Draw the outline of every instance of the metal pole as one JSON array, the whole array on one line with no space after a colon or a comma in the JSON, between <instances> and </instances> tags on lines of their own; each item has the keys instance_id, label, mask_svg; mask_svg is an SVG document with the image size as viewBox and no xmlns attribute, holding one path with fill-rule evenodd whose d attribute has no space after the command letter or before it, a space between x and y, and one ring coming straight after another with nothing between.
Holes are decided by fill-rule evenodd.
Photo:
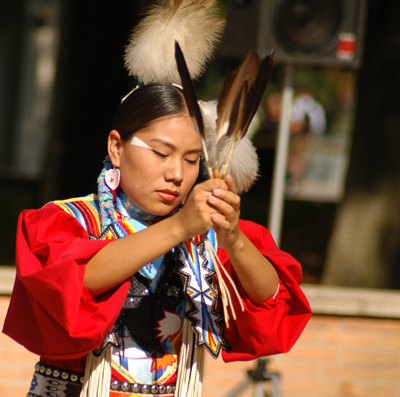
<instances>
[{"instance_id":1,"label":"metal pole","mask_svg":"<svg viewBox=\"0 0 400 397\"><path fill-rule=\"evenodd\" d=\"M255 390L254 397L265 397L264 384L264 382L260 381L255 384Z\"/></svg>"},{"instance_id":2,"label":"metal pole","mask_svg":"<svg viewBox=\"0 0 400 397\"><path fill-rule=\"evenodd\" d=\"M281 231L283 212L287 161L290 135L290 129L291 109L293 97L292 79L293 71L293 65L286 65L285 70L284 83L281 114L278 133L278 137L275 155L270 209L269 216L268 228L278 246L280 245Z\"/></svg>"}]
</instances>

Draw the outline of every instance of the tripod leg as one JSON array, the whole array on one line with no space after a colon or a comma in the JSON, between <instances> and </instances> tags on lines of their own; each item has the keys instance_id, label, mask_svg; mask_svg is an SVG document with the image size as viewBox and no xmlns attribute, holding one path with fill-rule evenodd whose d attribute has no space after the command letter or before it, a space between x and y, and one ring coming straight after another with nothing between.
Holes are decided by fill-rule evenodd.
<instances>
[{"instance_id":1,"label":"tripod leg","mask_svg":"<svg viewBox=\"0 0 400 397\"><path fill-rule=\"evenodd\" d=\"M264 382L260 381L255 383L255 397L265 397L264 384Z\"/></svg>"},{"instance_id":2,"label":"tripod leg","mask_svg":"<svg viewBox=\"0 0 400 397\"><path fill-rule=\"evenodd\" d=\"M274 373L272 374L271 375L273 390L273 397L280 397L279 382L279 375Z\"/></svg>"}]
</instances>

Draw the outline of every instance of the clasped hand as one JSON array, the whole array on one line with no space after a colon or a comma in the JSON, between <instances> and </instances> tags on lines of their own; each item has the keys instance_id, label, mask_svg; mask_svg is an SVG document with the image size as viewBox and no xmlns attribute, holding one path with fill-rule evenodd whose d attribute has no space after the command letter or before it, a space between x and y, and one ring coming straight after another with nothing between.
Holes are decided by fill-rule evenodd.
<instances>
[{"instance_id":1,"label":"clasped hand","mask_svg":"<svg viewBox=\"0 0 400 397\"><path fill-rule=\"evenodd\" d=\"M189 195L182 210L178 213L188 238L205 233L213 227L217 234L219 245L225 249L233 247L237 241L239 236L239 230L238 225L240 213L240 198L236 193L236 188L232 178L229 174L224 181L220 179L211 179L195 186Z\"/></svg>"}]
</instances>

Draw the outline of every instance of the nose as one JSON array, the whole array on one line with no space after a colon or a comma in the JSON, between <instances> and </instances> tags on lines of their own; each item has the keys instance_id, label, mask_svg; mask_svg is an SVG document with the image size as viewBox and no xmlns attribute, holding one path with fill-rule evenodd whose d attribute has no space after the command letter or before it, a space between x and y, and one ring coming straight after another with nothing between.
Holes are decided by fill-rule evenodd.
<instances>
[{"instance_id":1,"label":"nose","mask_svg":"<svg viewBox=\"0 0 400 397\"><path fill-rule=\"evenodd\" d=\"M176 158L172 157L168 163L167 169L166 169L165 173L165 177L166 181L172 181L174 184L179 185L183 182L183 177L184 169L182 160L176 156Z\"/></svg>"}]
</instances>

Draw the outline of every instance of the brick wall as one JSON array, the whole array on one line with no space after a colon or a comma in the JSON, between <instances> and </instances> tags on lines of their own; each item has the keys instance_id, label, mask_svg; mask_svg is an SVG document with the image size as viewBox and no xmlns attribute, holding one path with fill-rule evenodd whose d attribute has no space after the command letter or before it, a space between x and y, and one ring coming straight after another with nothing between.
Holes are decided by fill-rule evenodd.
<instances>
[{"instance_id":1,"label":"brick wall","mask_svg":"<svg viewBox=\"0 0 400 397\"><path fill-rule=\"evenodd\" d=\"M281 373L281 397L359 397L400 397L400 319L387 319L314 315L296 345L289 353L272 357L267 369ZM2 333L0 339L0 397L22 397L26 395L32 374L34 364L37 360L36 356L26 351ZM247 378L246 371L255 368L256 362L240 362L225 364L220 360L214 360L206 354L206 373L204 381L204 397L224 397ZM0 321L2 325L8 305L9 298L3 295L0 299ZM254 395L254 388L250 387L239 395L245 397ZM267 390L270 385L266 384Z\"/></svg>"},{"instance_id":2,"label":"brick wall","mask_svg":"<svg viewBox=\"0 0 400 397\"><path fill-rule=\"evenodd\" d=\"M314 315L297 343L289 353L272 357L267 369L281 373L281 397L348 397L352 396L373 397L400 397L400 320L380 319ZM206 362L205 396L210 397L224 396L246 378L246 370L255 368L256 363L235 363L225 364L208 358ZM253 389L249 389L239 396L254 396Z\"/></svg>"},{"instance_id":3,"label":"brick wall","mask_svg":"<svg viewBox=\"0 0 400 397\"><path fill-rule=\"evenodd\" d=\"M37 356L29 352L2 333L0 333L0 397L23 397L27 394L32 376L34 364L37 362ZM0 296L0 318L1 330L9 303L9 297L4 296ZM22 325L28 329L30 328L26 325Z\"/></svg>"}]
</instances>

